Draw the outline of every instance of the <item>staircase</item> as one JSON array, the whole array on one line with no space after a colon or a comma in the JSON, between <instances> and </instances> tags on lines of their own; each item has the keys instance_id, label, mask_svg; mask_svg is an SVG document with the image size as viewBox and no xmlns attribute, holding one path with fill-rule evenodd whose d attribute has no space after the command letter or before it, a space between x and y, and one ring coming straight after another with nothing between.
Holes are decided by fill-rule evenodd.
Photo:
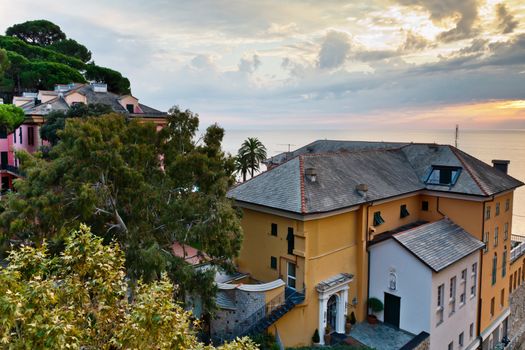
<instances>
[{"instance_id":1,"label":"staircase","mask_svg":"<svg viewBox=\"0 0 525 350\"><path fill-rule=\"evenodd\" d=\"M303 302L305 298L304 293L299 292L293 289L286 287L285 290L285 299L283 304L276 308L269 314L262 318L252 325L241 334L241 336L255 335L264 331L297 305Z\"/></svg>"}]
</instances>

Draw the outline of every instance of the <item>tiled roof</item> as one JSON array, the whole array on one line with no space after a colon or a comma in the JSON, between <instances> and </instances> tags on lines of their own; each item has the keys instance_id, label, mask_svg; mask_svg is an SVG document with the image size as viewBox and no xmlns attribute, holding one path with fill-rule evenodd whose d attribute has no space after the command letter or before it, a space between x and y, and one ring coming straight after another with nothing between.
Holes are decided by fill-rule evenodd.
<instances>
[{"instance_id":1,"label":"tiled roof","mask_svg":"<svg viewBox=\"0 0 525 350\"><path fill-rule=\"evenodd\" d=\"M348 144L350 149L343 149L338 152L301 154L235 187L228 192L228 196L239 201L302 214L321 213L358 205L366 202L383 199L426 189L441 192L479 196L489 196L521 186L523 183L500 171L449 145L425 144L394 144L357 142ZM462 170L454 186L433 185L424 183L434 166L445 166L460 167ZM345 145L342 141L317 141L317 149L328 149L335 145ZM316 174L316 181L310 181L304 172L309 168L313 168ZM366 184L369 190L364 193L356 190L357 184ZM328 146L320 147L326 142Z\"/></svg>"},{"instance_id":2,"label":"tiled roof","mask_svg":"<svg viewBox=\"0 0 525 350\"><path fill-rule=\"evenodd\" d=\"M415 256L436 272L440 271L483 247L484 243L478 240L450 220L446 218L441 220L416 227L393 235L392 237Z\"/></svg>"}]
</instances>

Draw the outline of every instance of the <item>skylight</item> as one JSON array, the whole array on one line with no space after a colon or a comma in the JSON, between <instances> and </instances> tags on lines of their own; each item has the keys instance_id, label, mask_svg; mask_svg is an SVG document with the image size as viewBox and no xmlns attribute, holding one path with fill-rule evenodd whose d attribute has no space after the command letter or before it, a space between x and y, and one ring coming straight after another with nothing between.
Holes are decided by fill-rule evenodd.
<instances>
[{"instance_id":1,"label":"skylight","mask_svg":"<svg viewBox=\"0 0 525 350\"><path fill-rule=\"evenodd\" d=\"M439 166L433 165L431 170L425 182L426 184L439 185L450 186L454 186L461 172L462 168L458 167L450 166Z\"/></svg>"}]
</instances>

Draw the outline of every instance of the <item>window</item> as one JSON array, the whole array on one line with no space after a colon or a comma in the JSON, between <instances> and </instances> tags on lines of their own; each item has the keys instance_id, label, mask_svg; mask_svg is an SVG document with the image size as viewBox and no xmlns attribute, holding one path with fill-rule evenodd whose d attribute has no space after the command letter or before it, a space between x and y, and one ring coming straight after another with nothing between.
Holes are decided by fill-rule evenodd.
<instances>
[{"instance_id":1,"label":"window","mask_svg":"<svg viewBox=\"0 0 525 350\"><path fill-rule=\"evenodd\" d=\"M500 212L500 203L498 203L500 202L496 203L495 210L495 216L499 216Z\"/></svg>"},{"instance_id":2,"label":"window","mask_svg":"<svg viewBox=\"0 0 525 350\"><path fill-rule=\"evenodd\" d=\"M19 143L22 144L23 144L22 128L21 126L19 129Z\"/></svg>"},{"instance_id":3,"label":"window","mask_svg":"<svg viewBox=\"0 0 525 350\"><path fill-rule=\"evenodd\" d=\"M374 226L378 226L384 223L385 222L383 218L381 217L381 213L382 212L378 211L374 213L374 217L373 224Z\"/></svg>"},{"instance_id":4,"label":"window","mask_svg":"<svg viewBox=\"0 0 525 350\"><path fill-rule=\"evenodd\" d=\"M290 262L288 262L287 281L288 287L295 289L296 287L296 265Z\"/></svg>"},{"instance_id":5,"label":"window","mask_svg":"<svg viewBox=\"0 0 525 350\"><path fill-rule=\"evenodd\" d=\"M34 129L33 127L29 127L27 128L28 140L28 145L34 146Z\"/></svg>"},{"instance_id":6,"label":"window","mask_svg":"<svg viewBox=\"0 0 525 350\"><path fill-rule=\"evenodd\" d=\"M459 347L463 347L464 345L464 334L463 332L459 334L459 338L458 341Z\"/></svg>"},{"instance_id":7,"label":"window","mask_svg":"<svg viewBox=\"0 0 525 350\"><path fill-rule=\"evenodd\" d=\"M474 323L471 323L469 329L469 338L472 339L474 334Z\"/></svg>"},{"instance_id":8,"label":"window","mask_svg":"<svg viewBox=\"0 0 525 350\"><path fill-rule=\"evenodd\" d=\"M490 310L490 317L492 318L494 315L495 302L495 298L494 297L491 299Z\"/></svg>"},{"instance_id":9,"label":"window","mask_svg":"<svg viewBox=\"0 0 525 350\"><path fill-rule=\"evenodd\" d=\"M13 142L16 143L17 142L17 138L16 135L17 129L15 129L13 133Z\"/></svg>"},{"instance_id":10,"label":"window","mask_svg":"<svg viewBox=\"0 0 525 350\"><path fill-rule=\"evenodd\" d=\"M453 350L453 342L450 342L448 345L448 350Z\"/></svg>"},{"instance_id":11,"label":"window","mask_svg":"<svg viewBox=\"0 0 525 350\"><path fill-rule=\"evenodd\" d=\"M5 127L0 127L0 139L6 139L8 135L7 132L7 128Z\"/></svg>"},{"instance_id":12,"label":"window","mask_svg":"<svg viewBox=\"0 0 525 350\"><path fill-rule=\"evenodd\" d=\"M429 209L429 202L427 201L422 201L422 211L428 211Z\"/></svg>"},{"instance_id":13,"label":"window","mask_svg":"<svg viewBox=\"0 0 525 350\"><path fill-rule=\"evenodd\" d=\"M506 276L506 272L507 258L507 247L505 247L503 252L502 261L502 278Z\"/></svg>"},{"instance_id":14,"label":"window","mask_svg":"<svg viewBox=\"0 0 525 350\"><path fill-rule=\"evenodd\" d=\"M520 286L522 281L521 276L522 278L522 270L521 266L518 270L518 286Z\"/></svg>"},{"instance_id":15,"label":"window","mask_svg":"<svg viewBox=\"0 0 525 350\"><path fill-rule=\"evenodd\" d=\"M510 275L509 284L509 292L510 294L513 290L513 274Z\"/></svg>"},{"instance_id":16,"label":"window","mask_svg":"<svg viewBox=\"0 0 525 350\"><path fill-rule=\"evenodd\" d=\"M471 269L471 277L472 281L471 286L471 295L472 297L476 295L477 283L477 263L473 263Z\"/></svg>"},{"instance_id":17,"label":"window","mask_svg":"<svg viewBox=\"0 0 525 350\"><path fill-rule=\"evenodd\" d=\"M293 228L289 227L288 228L288 233L286 238L288 243L287 250L288 254L293 254L294 246L294 232Z\"/></svg>"},{"instance_id":18,"label":"window","mask_svg":"<svg viewBox=\"0 0 525 350\"><path fill-rule=\"evenodd\" d=\"M485 211L485 220L486 220L490 219L491 213L491 208L490 206L486 206Z\"/></svg>"},{"instance_id":19,"label":"window","mask_svg":"<svg viewBox=\"0 0 525 350\"><path fill-rule=\"evenodd\" d=\"M126 108L129 113L134 113L134 105L132 104L126 104Z\"/></svg>"},{"instance_id":20,"label":"window","mask_svg":"<svg viewBox=\"0 0 525 350\"><path fill-rule=\"evenodd\" d=\"M461 273L461 277L462 291L460 295L460 303L462 307L465 304L466 300L466 285L467 269L463 269Z\"/></svg>"},{"instance_id":21,"label":"window","mask_svg":"<svg viewBox=\"0 0 525 350\"><path fill-rule=\"evenodd\" d=\"M497 247L498 243L499 235L499 227L497 226L495 226L494 235L494 247Z\"/></svg>"},{"instance_id":22,"label":"window","mask_svg":"<svg viewBox=\"0 0 525 350\"><path fill-rule=\"evenodd\" d=\"M277 269L277 258L273 256L271 256L270 261L270 265L271 269Z\"/></svg>"},{"instance_id":23,"label":"window","mask_svg":"<svg viewBox=\"0 0 525 350\"><path fill-rule=\"evenodd\" d=\"M507 221L504 225L504 241L508 240L508 235L509 225Z\"/></svg>"},{"instance_id":24,"label":"window","mask_svg":"<svg viewBox=\"0 0 525 350\"><path fill-rule=\"evenodd\" d=\"M271 235L273 236L277 236L278 228L277 224L276 223L272 223L271 226Z\"/></svg>"},{"instance_id":25,"label":"window","mask_svg":"<svg viewBox=\"0 0 525 350\"><path fill-rule=\"evenodd\" d=\"M506 212L509 211L510 207L510 199L506 199L505 206L505 210Z\"/></svg>"},{"instance_id":26,"label":"window","mask_svg":"<svg viewBox=\"0 0 525 350\"><path fill-rule=\"evenodd\" d=\"M489 232L485 232L484 234L483 241L485 245L484 248L484 253L487 253L489 250Z\"/></svg>"},{"instance_id":27,"label":"window","mask_svg":"<svg viewBox=\"0 0 525 350\"><path fill-rule=\"evenodd\" d=\"M400 218L404 218L410 215L406 207L406 205L401 205L400 210Z\"/></svg>"},{"instance_id":28,"label":"window","mask_svg":"<svg viewBox=\"0 0 525 350\"><path fill-rule=\"evenodd\" d=\"M505 298L505 291L506 290L502 289L500 295L500 307L503 308L505 303L504 304Z\"/></svg>"},{"instance_id":29,"label":"window","mask_svg":"<svg viewBox=\"0 0 525 350\"><path fill-rule=\"evenodd\" d=\"M497 253L494 253L493 261L492 272L492 284L493 286L496 282L497 276Z\"/></svg>"},{"instance_id":30,"label":"window","mask_svg":"<svg viewBox=\"0 0 525 350\"><path fill-rule=\"evenodd\" d=\"M461 172L461 168L457 167L445 166L433 166L425 182L426 184L439 185L453 186L456 182Z\"/></svg>"},{"instance_id":31,"label":"window","mask_svg":"<svg viewBox=\"0 0 525 350\"><path fill-rule=\"evenodd\" d=\"M455 304L456 290L456 278L455 276L450 279L449 295L450 301L450 315L451 315L455 312L455 308L456 302Z\"/></svg>"},{"instance_id":32,"label":"window","mask_svg":"<svg viewBox=\"0 0 525 350\"><path fill-rule=\"evenodd\" d=\"M444 294L444 284L442 284L438 287L437 300L437 325L441 324L443 321L443 314Z\"/></svg>"},{"instance_id":33,"label":"window","mask_svg":"<svg viewBox=\"0 0 525 350\"><path fill-rule=\"evenodd\" d=\"M514 279L513 290L516 290L517 286L517 272L518 271L514 272Z\"/></svg>"}]
</instances>

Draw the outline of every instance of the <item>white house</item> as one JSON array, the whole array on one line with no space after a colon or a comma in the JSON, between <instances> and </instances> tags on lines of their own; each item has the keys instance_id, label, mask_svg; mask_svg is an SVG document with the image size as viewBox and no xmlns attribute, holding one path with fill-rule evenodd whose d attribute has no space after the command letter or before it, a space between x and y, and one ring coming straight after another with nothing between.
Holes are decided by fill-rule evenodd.
<instances>
[{"instance_id":1,"label":"white house","mask_svg":"<svg viewBox=\"0 0 525 350\"><path fill-rule=\"evenodd\" d=\"M378 316L381 321L415 334L425 331L430 334L430 349L475 349L480 343L476 335L477 319L480 249L484 248L484 243L478 240L447 218L436 222L423 224L403 231L384 233L374 239L370 248L370 297L375 297L383 301L385 308Z\"/></svg>"}]
</instances>

